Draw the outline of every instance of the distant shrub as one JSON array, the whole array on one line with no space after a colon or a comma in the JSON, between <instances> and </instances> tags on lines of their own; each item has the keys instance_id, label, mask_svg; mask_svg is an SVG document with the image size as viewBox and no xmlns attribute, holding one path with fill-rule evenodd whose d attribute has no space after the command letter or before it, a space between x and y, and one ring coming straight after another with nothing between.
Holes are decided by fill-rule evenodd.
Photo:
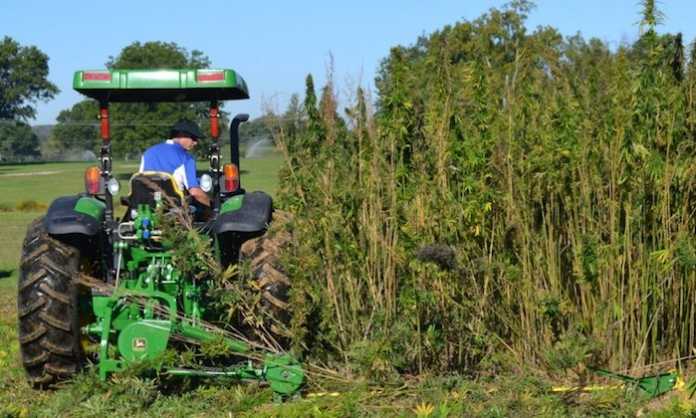
<instances>
[{"instance_id":1,"label":"distant shrub","mask_svg":"<svg viewBox=\"0 0 696 418\"><path fill-rule=\"evenodd\" d=\"M48 207L45 204L37 202L33 200L25 200L16 205L16 209L19 211L39 211L44 210Z\"/></svg>"},{"instance_id":2,"label":"distant shrub","mask_svg":"<svg viewBox=\"0 0 696 418\"><path fill-rule=\"evenodd\" d=\"M5 212L10 212L14 210L14 208L8 204L4 203L0 203L0 213Z\"/></svg>"}]
</instances>

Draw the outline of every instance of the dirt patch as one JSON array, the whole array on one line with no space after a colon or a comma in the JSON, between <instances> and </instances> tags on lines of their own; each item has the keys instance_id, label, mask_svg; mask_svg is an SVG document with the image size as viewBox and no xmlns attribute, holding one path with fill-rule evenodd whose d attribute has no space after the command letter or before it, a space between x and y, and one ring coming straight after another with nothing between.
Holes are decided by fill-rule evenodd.
<instances>
[{"instance_id":1,"label":"dirt patch","mask_svg":"<svg viewBox=\"0 0 696 418\"><path fill-rule=\"evenodd\" d=\"M41 211L46 209L47 205L37 202L33 200L26 200L16 205L16 209L23 212L34 211Z\"/></svg>"},{"instance_id":2,"label":"dirt patch","mask_svg":"<svg viewBox=\"0 0 696 418\"><path fill-rule=\"evenodd\" d=\"M61 173L63 171L36 171L34 172L18 173L14 173L0 174L0 177L19 177L23 176L42 175L49 175Z\"/></svg>"}]
</instances>

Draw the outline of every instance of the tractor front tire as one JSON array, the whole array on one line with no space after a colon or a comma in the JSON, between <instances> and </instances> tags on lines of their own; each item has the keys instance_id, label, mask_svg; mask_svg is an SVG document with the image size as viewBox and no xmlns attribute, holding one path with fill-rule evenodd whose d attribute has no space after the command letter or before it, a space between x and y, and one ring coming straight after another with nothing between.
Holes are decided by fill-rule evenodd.
<instances>
[{"instance_id":1,"label":"tractor front tire","mask_svg":"<svg viewBox=\"0 0 696 418\"><path fill-rule=\"evenodd\" d=\"M78 249L50 237L43 226L43 218L38 218L29 227L23 245L18 286L18 300L19 340L23 365L27 373L29 381L37 388L47 388L60 381L74 376L84 365L84 355L81 344L78 299L77 279L80 266L80 253Z\"/></svg>"}]
</instances>

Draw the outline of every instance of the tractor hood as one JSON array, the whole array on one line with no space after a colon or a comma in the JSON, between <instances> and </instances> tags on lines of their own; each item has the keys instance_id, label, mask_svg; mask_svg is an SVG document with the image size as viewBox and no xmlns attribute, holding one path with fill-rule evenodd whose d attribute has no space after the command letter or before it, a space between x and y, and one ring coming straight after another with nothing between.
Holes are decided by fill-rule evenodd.
<instances>
[{"instance_id":1,"label":"tractor hood","mask_svg":"<svg viewBox=\"0 0 696 418\"><path fill-rule=\"evenodd\" d=\"M137 70L88 70L76 71L73 80L73 89L91 98L104 102L181 102L248 99L249 95L246 83L236 72L230 69L141 69Z\"/></svg>"}]
</instances>

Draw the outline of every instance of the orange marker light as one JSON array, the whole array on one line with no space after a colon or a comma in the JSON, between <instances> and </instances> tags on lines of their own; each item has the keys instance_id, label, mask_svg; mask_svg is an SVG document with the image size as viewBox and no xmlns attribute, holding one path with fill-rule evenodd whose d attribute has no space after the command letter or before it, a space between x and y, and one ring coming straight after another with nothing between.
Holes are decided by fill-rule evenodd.
<instances>
[{"instance_id":1,"label":"orange marker light","mask_svg":"<svg viewBox=\"0 0 696 418\"><path fill-rule=\"evenodd\" d=\"M239 186L239 172L238 167L234 164L227 163L229 164L224 164L223 168L225 191L228 192L232 192L237 190Z\"/></svg>"},{"instance_id":2,"label":"orange marker light","mask_svg":"<svg viewBox=\"0 0 696 418\"><path fill-rule=\"evenodd\" d=\"M85 189L88 194L95 195L99 193L100 189L100 184L101 172L99 168L95 166L91 166L86 169L84 177L85 181Z\"/></svg>"}]
</instances>

